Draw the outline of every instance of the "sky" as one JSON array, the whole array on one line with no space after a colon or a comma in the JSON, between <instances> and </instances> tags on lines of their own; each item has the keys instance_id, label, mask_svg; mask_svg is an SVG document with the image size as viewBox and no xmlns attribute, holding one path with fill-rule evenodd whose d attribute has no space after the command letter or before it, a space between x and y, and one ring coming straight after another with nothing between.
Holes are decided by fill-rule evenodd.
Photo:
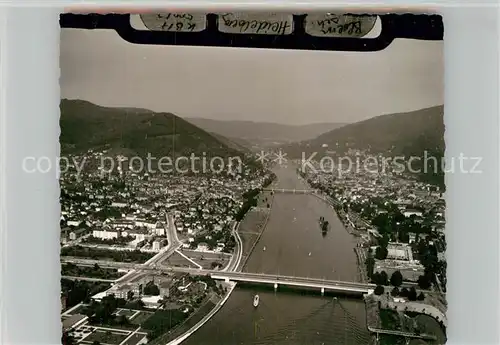
<instances>
[{"instance_id":1,"label":"sky","mask_svg":"<svg viewBox=\"0 0 500 345\"><path fill-rule=\"evenodd\" d=\"M86 100L104 106L144 108L160 112L170 112L182 117L206 118L221 120L245 120L296 125L325 122L352 123L383 114L417 110L422 108L444 104L444 50L442 41L395 40L386 50L378 52L326 52L164 46L134 45L123 40L112 30L92 30L62 29L60 58L61 74L61 98Z\"/></svg>"}]
</instances>

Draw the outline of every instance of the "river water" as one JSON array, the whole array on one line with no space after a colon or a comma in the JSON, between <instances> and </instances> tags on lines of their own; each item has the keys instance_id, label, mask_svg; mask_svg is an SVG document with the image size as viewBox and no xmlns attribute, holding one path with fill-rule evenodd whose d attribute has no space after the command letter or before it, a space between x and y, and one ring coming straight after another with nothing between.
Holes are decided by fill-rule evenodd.
<instances>
[{"instance_id":1,"label":"river water","mask_svg":"<svg viewBox=\"0 0 500 345\"><path fill-rule=\"evenodd\" d=\"M339 345L343 344L362 345L367 344L368 334L366 327L365 307L362 299L349 298L344 296L322 296L318 293L275 291L260 287L242 286L238 285L226 303L215 316L183 343L189 345L269 345L276 344L299 345ZM266 229L242 271L250 272L321 278L350 281L360 281L354 249L356 243L355 239L347 233L331 206L313 195L276 193ZM279 167L274 169L277 176L275 188L294 189L308 189L306 183L299 178L293 167ZM330 224L330 229L326 236L322 235L318 222L322 215ZM253 298L257 292L260 297L259 307L254 308L252 304Z\"/></svg>"}]
</instances>

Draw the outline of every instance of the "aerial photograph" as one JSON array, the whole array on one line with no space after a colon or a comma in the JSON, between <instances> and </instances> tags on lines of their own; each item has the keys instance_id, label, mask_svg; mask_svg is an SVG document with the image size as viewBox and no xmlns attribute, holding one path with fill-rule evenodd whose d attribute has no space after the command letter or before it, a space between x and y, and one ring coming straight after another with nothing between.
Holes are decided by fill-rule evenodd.
<instances>
[{"instance_id":1,"label":"aerial photograph","mask_svg":"<svg viewBox=\"0 0 500 345\"><path fill-rule=\"evenodd\" d=\"M447 312L446 289L445 174L455 167L444 161L444 42L398 39L379 52L354 52L171 46L132 44L122 39L114 30L61 29L60 177L61 315L62 345L376 345L441 345L446 343Z\"/></svg>"}]
</instances>

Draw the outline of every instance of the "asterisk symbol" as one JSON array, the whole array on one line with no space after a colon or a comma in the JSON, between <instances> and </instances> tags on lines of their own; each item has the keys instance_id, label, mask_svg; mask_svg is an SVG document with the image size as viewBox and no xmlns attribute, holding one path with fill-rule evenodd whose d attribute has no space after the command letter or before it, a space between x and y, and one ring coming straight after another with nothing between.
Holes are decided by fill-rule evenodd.
<instances>
[{"instance_id":1,"label":"asterisk symbol","mask_svg":"<svg viewBox=\"0 0 500 345\"><path fill-rule=\"evenodd\" d=\"M266 163L267 159L267 157L269 154L264 151L260 151L262 152L256 154L257 158L256 160L262 164Z\"/></svg>"},{"instance_id":2,"label":"asterisk symbol","mask_svg":"<svg viewBox=\"0 0 500 345\"><path fill-rule=\"evenodd\" d=\"M282 152L280 149L279 151L276 155L276 157L273 161L278 163L280 166L286 164L287 160L285 157L287 156L287 154Z\"/></svg>"}]
</instances>

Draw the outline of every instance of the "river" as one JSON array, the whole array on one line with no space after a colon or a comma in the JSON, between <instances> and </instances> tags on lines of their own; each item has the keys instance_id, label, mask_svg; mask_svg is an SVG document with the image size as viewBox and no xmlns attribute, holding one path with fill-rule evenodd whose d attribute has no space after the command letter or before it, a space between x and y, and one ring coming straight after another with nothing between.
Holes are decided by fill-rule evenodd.
<instances>
[{"instance_id":1,"label":"river","mask_svg":"<svg viewBox=\"0 0 500 345\"><path fill-rule=\"evenodd\" d=\"M339 345L343 344L362 345L367 344L368 334L366 329L365 310L363 300L338 296L336 300L331 296L316 294L267 290L261 287L237 287L221 310L206 324L183 343L187 345L269 345L276 344L299 345ZM249 272L335 279L350 281L360 281L354 249L356 243L355 239L347 233L331 206L313 195L276 193L266 228L243 270ZM308 189L306 183L298 177L293 167L277 167L274 172L278 176L274 187L288 189ZM322 235L318 222L322 215L330 224L330 229L326 236ZM253 296L258 292L261 301L256 309L252 305Z\"/></svg>"}]
</instances>

